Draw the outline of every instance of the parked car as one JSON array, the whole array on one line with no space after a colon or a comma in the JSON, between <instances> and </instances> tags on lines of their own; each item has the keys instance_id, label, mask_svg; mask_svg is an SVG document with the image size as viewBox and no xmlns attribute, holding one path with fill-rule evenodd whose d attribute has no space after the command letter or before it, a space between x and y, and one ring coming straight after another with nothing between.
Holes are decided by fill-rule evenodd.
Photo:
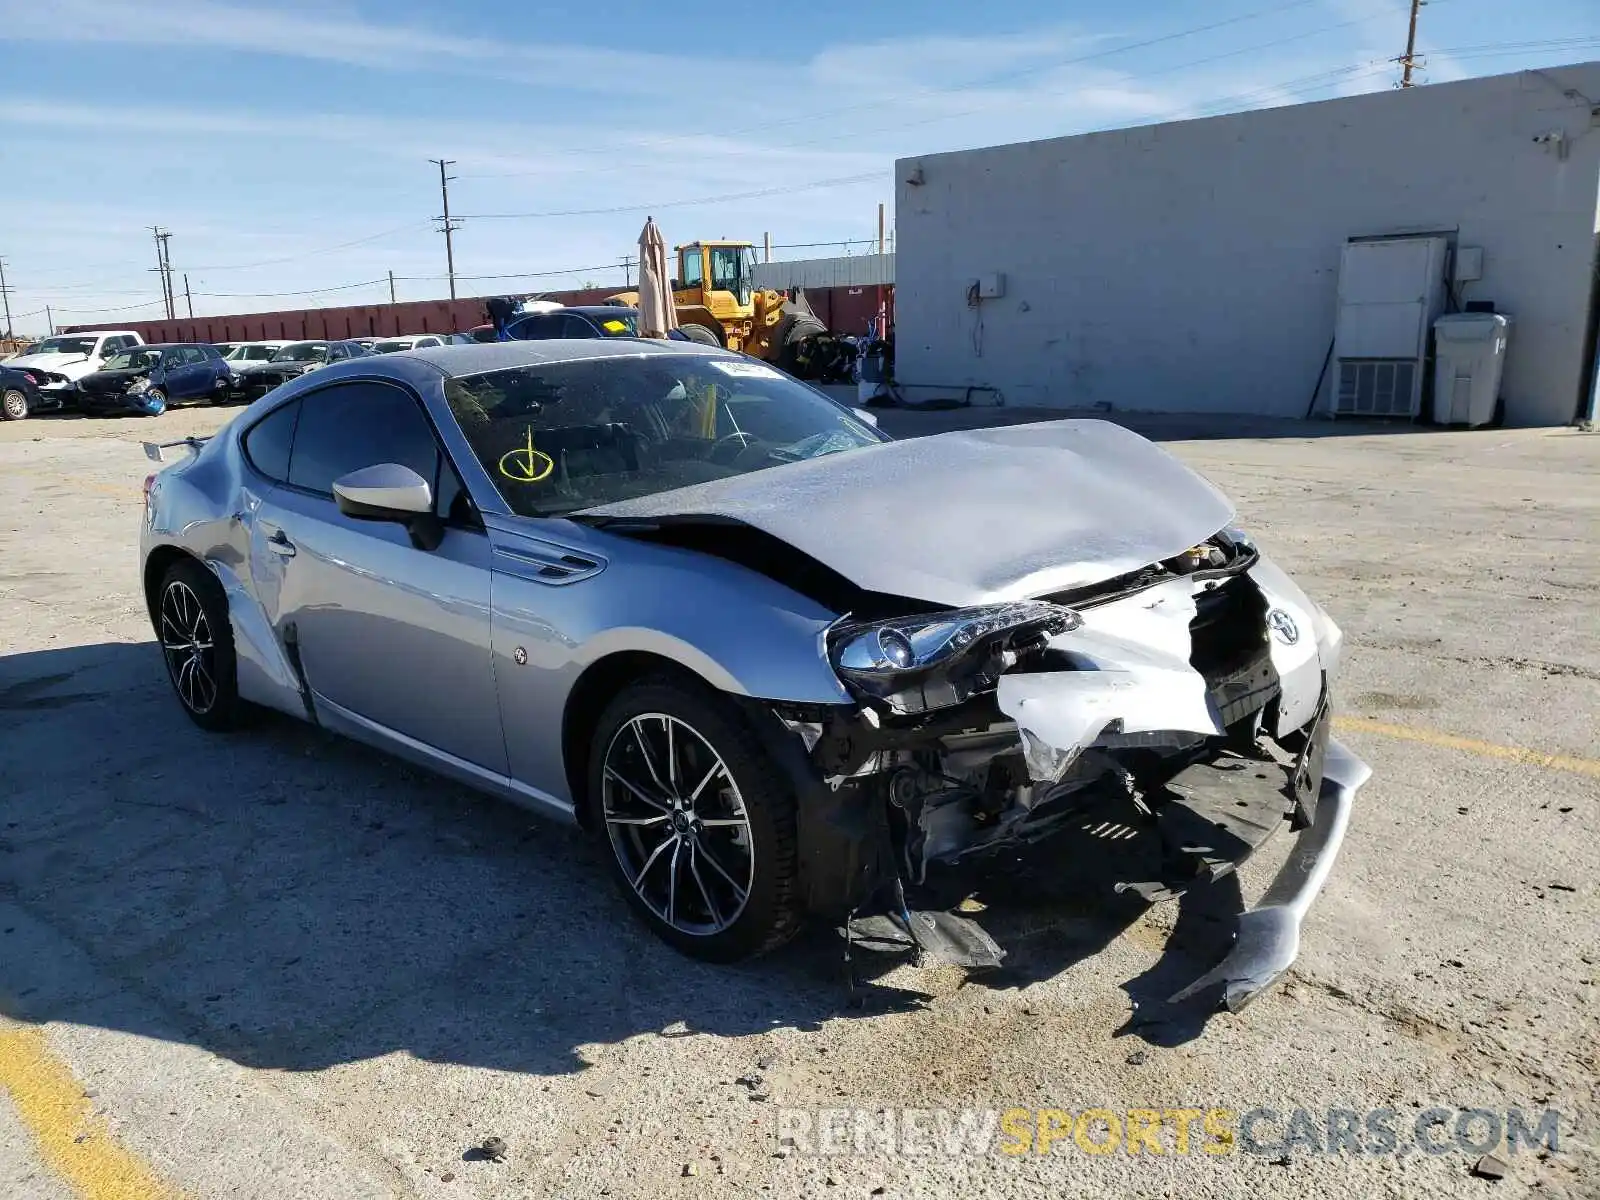
<instances>
[{"instance_id":1,"label":"parked car","mask_svg":"<svg viewBox=\"0 0 1600 1200\"><path fill-rule=\"evenodd\" d=\"M228 367L213 345L172 343L140 346L123 351L107 360L104 369L78 381L78 405L86 412L97 415L118 412L159 415L170 405L206 401L217 405L227 401L233 380Z\"/></svg>"},{"instance_id":2,"label":"parked car","mask_svg":"<svg viewBox=\"0 0 1600 1200\"><path fill-rule=\"evenodd\" d=\"M40 392L53 401L69 406L75 402L77 381L103 368L109 358L125 349L143 344L142 336L133 331L106 330L53 336L43 339L31 352L6 361L8 366L29 370L38 377Z\"/></svg>"},{"instance_id":3,"label":"parked car","mask_svg":"<svg viewBox=\"0 0 1600 1200\"><path fill-rule=\"evenodd\" d=\"M427 334L429 335L407 335L396 338L377 341L367 349L370 353L381 354L436 347L449 343L446 336Z\"/></svg>"},{"instance_id":4,"label":"parked car","mask_svg":"<svg viewBox=\"0 0 1600 1200\"><path fill-rule=\"evenodd\" d=\"M281 349L291 343L285 340L266 340L234 343L223 353L223 358L229 365L230 370L236 375L250 364L267 362Z\"/></svg>"},{"instance_id":5,"label":"parked car","mask_svg":"<svg viewBox=\"0 0 1600 1200\"><path fill-rule=\"evenodd\" d=\"M327 365L366 356L366 351L354 340L313 340L287 343L265 361L243 364L234 372L234 391L236 396L251 399L264 394L284 382Z\"/></svg>"},{"instance_id":6,"label":"parked car","mask_svg":"<svg viewBox=\"0 0 1600 1200\"><path fill-rule=\"evenodd\" d=\"M0 364L0 419L12 421L24 419L33 412L42 411L51 406L60 407L60 397L55 397L48 403L39 390L37 377L29 371Z\"/></svg>"},{"instance_id":7,"label":"parked car","mask_svg":"<svg viewBox=\"0 0 1600 1200\"><path fill-rule=\"evenodd\" d=\"M507 340L538 340L580 338L634 338L639 336L638 328L639 314L636 308L614 305L568 306L552 311L515 316L506 323ZM698 340L675 328L668 333L668 340L679 341Z\"/></svg>"},{"instance_id":8,"label":"parked car","mask_svg":"<svg viewBox=\"0 0 1600 1200\"><path fill-rule=\"evenodd\" d=\"M38 343L27 343L0 358L0 363L8 363L13 359L26 355L34 353L37 349Z\"/></svg>"},{"instance_id":9,"label":"parked car","mask_svg":"<svg viewBox=\"0 0 1600 1200\"><path fill-rule=\"evenodd\" d=\"M1213 486L1152 443L1108 421L1056 421L889 441L862 415L758 361L687 342L587 339L456 347L363 359L290 382L148 484L140 557L146 598L177 700L201 728L230 729L252 702L312 721L585 828L599 838L617 885L650 929L686 953L724 962L776 947L807 915L890 914L928 953L976 966L1001 952L970 918L937 906L936 872L975 854L1052 854L1045 832L1095 821L1148 835L1118 887L1155 899L1232 869L1282 824L1301 832L1263 906L1243 916L1231 953L1201 981L1237 1008L1284 972L1296 954L1301 920L1336 857L1365 766L1329 737L1329 692L1342 644L1338 627L1237 528L1231 506Z\"/></svg>"}]
</instances>

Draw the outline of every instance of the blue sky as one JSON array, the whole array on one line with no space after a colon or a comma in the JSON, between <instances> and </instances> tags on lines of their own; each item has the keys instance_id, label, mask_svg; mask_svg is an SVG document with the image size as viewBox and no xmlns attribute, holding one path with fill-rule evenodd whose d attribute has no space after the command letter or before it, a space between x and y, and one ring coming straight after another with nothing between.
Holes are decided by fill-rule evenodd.
<instances>
[{"instance_id":1,"label":"blue sky","mask_svg":"<svg viewBox=\"0 0 1600 1200\"><path fill-rule=\"evenodd\" d=\"M871 238L879 201L891 202L894 157L1316 99L1392 87L1405 31L1405 0L1158 0L1049 6L915 0L811 0L803 5L488 2L163 0L0 0L0 242L18 330L42 332L46 302L60 324L160 316L150 224L170 228L174 270L188 273L197 315L385 299L391 269L403 300L446 295L434 157L453 158L452 209L466 218L455 242L462 295L619 282L647 210L671 240L771 235L778 246ZM1428 82L1600 58L1600 14L1592 0L1429 0L1421 24Z\"/></svg>"}]
</instances>

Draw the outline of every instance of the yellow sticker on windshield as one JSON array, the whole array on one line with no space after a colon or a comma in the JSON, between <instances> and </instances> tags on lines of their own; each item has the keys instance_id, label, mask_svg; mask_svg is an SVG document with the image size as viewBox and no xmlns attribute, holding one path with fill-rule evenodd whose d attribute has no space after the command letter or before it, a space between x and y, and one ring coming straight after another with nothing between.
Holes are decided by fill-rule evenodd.
<instances>
[{"instance_id":1,"label":"yellow sticker on windshield","mask_svg":"<svg viewBox=\"0 0 1600 1200\"><path fill-rule=\"evenodd\" d=\"M526 445L509 451L499 459L498 468L503 477L518 483L533 483L541 481L552 473L554 466L553 458L534 447L532 428L528 427L526 431Z\"/></svg>"},{"instance_id":2,"label":"yellow sticker on windshield","mask_svg":"<svg viewBox=\"0 0 1600 1200\"><path fill-rule=\"evenodd\" d=\"M614 319L609 319L602 322L602 328L608 332L614 334L626 331L627 327L626 323L622 321Z\"/></svg>"}]
</instances>

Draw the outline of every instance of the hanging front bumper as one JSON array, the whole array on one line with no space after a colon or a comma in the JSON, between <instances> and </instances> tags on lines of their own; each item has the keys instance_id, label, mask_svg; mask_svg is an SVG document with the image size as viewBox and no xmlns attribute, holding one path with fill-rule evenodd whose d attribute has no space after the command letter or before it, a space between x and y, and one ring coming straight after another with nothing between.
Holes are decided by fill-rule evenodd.
<instances>
[{"instance_id":1,"label":"hanging front bumper","mask_svg":"<svg viewBox=\"0 0 1600 1200\"><path fill-rule=\"evenodd\" d=\"M1233 947L1220 963L1170 998L1175 1004L1220 986L1222 1003L1231 1011L1238 1012L1281 977L1298 955L1302 922L1328 876L1341 848L1357 793L1370 777L1371 768L1335 739L1329 739L1313 821L1300 832L1285 862L1257 906L1239 915Z\"/></svg>"}]
</instances>

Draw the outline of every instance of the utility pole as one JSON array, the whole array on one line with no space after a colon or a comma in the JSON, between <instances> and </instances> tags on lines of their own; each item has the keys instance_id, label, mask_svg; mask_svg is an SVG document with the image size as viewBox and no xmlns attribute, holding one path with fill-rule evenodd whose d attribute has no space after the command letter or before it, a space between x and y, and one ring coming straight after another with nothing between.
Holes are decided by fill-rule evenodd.
<instances>
[{"instance_id":1,"label":"utility pole","mask_svg":"<svg viewBox=\"0 0 1600 1200\"><path fill-rule=\"evenodd\" d=\"M390 299L391 304L396 303L395 280L394 273L391 268L388 272L388 280Z\"/></svg>"},{"instance_id":2,"label":"utility pole","mask_svg":"<svg viewBox=\"0 0 1600 1200\"><path fill-rule=\"evenodd\" d=\"M188 318L193 319L194 316L192 304L192 299L187 273L183 273L183 279L185 290L185 295Z\"/></svg>"},{"instance_id":3,"label":"utility pole","mask_svg":"<svg viewBox=\"0 0 1600 1200\"><path fill-rule=\"evenodd\" d=\"M50 306L47 304L45 308L47 316L47 328L46 332L47 336L54 335L54 330L53 317Z\"/></svg>"},{"instance_id":4,"label":"utility pole","mask_svg":"<svg viewBox=\"0 0 1600 1200\"><path fill-rule=\"evenodd\" d=\"M632 256L623 256L618 262L623 266L625 273L625 288L631 290L633 286L631 269L634 261Z\"/></svg>"},{"instance_id":5,"label":"utility pole","mask_svg":"<svg viewBox=\"0 0 1600 1200\"><path fill-rule=\"evenodd\" d=\"M764 234L764 256L763 260L766 264L771 262L772 246L770 231Z\"/></svg>"},{"instance_id":6,"label":"utility pole","mask_svg":"<svg viewBox=\"0 0 1600 1200\"><path fill-rule=\"evenodd\" d=\"M877 253L881 257L885 252L886 206L881 201L878 205L878 220Z\"/></svg>"},{"instance_id":7,"label":"utility pole","mask_svg":"<svg viewBox=\"0 0 1600 1200\"><path fill-rule=\"evenodd\" d=\"M1407 46L1405 52L1398 60L1404 66L1400 87L1407 88L1414 86L1412 79L1414 69L1422 69L1416 60L1415 47L1420 6L1427 0L1411 0Z\"/></svg>"},{"instance_id":8,"label":"utility pole","mask_svg":"<svg viewBox=\"0 0 1600 1200\"><path fill-rule=\"evenodd\" d=\"M443 216L437 219L441 221L446 247L450 297L453 301L456 297L456 286L453 262L453 246L452 235L454 230L459 227L459 223L453 222L450 216L448 196L448 183L453 177L446 176L447 165L453 165L455 160L430 160L439 166L443 209Z\"/></svg>"},{"instance_id":9,"label":"utility pole","mask_svg":"<svg viewBox=\"0 0 1600 1200\"><path fill-rule=\"evenodd\" d=\"M170 231L164 231L158 226L151 227L155 239L157 251L157 265L155 269L161 280L163 298L167 319L172 320L176 317L168 243L171 236Z\"/></svg>"},{"instance_id":10,"label":"utility pole","mask_svg":"<svg viewBox=\"0 0 1600 1200\"><path fill-rule=\"evenodd\" d=\"M9 339L13 336L12 320L9 305L9 288L6 283L4 273L4 260L0 258L0 298L4 304L5 328L5 337Z\"/></svg>"}]
</instances>

